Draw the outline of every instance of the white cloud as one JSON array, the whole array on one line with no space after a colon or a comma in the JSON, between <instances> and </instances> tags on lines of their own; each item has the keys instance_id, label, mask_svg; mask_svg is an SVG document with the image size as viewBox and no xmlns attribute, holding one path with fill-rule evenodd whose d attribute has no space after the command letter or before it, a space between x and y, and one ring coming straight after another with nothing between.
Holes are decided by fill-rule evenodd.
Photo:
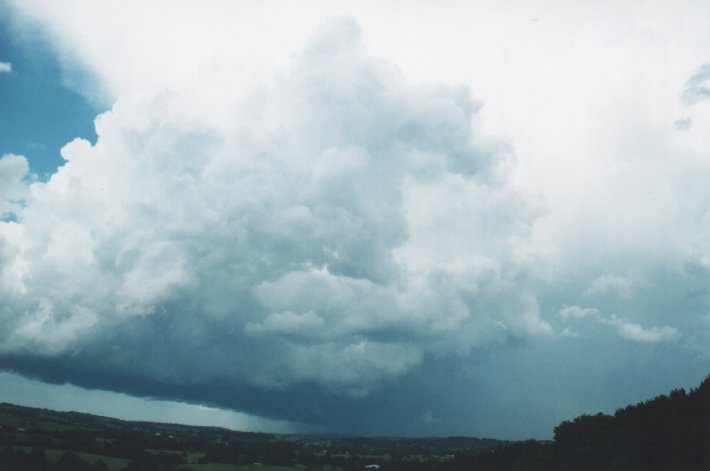
<instances>
[{"instance_id":1,"label":"white cloud","mask_svg":"<svg viewBox=\"0 0 710 471\"><path fill-rule=\"evenodd\" d=\"M602 322L614 326L618 334L623 338L634 342L645 343L672 342L679 340L681 336L679 331L676 328L668 326L645 328L638 324L630 322L627 320L614 316Z\"/></svg>"},{"instance_id":2,"label":"white cloud","mask_svg":"<svg viewBox=\"0 0 710 471\"><path fill-rule=\"evenodd\" d=\"M632 294L631 284L629 280L620 276L609 274L593 279L590 286L584 293L588 296L613 294L622 298L630 298Z\"/></svg>"},{"instance_id":3,"label":"white cloud","mask_svg":"<svg viewBox=\"0 0 710 471\"><path fill-rule=\"evenodd\" d=\"M27 195L27 189L24 180L29 177L29 166L25 157L12 154L7 154L0 157L0 221L4 218L18 210L22 207L22 202Z\"/></svg>"},{"instance_id":4,"label":"white cloud","mask_svg":"<svg viewBox=\"0 0 710 471\"><path fill-rule=\"evenodd\" d=\"M576 338L580 337L580 334L577 332L568 327L567 327L560 331L558 335L561 337L565 337Z\"/></svg>"},{"instance_id":5,"label":"white cloud","mask_svg":"<svg viewBox=\"0 0 710 471\"><path fill-rule=\"evenodd\" d=\"M578 306L568 306L561 309L559 312L560 317L566 321L574 319L580 319L589 318L595 320L597 324L612 326L617 334L624 339L639 343L673 342L679 340L681 335L677 328L668 326L646 328L625 318L613 315L608 317L601 315L599 310L595 308L582 308ZM578 333L567 327L558 334L563 337L580 337Z\"/></svg>"},{"instance_id":6,"label":"white cloud","mask_svg":"<svg viewBox=\"0 0 710 471\"><path fill-rule=\"evenodd\" d=\"M8 62L0 62L0 74L3 73L8 73L12 72L12 64Z\"/></svg>"},{"instance_id":7,"label":"white cloud","mask_svg":"<svg viewBox=\"0 0 710 471\"><path fill-rule=\"evenodd\" d=\"M313 312L309 311L303 314L297 314L291 311L271 314L266 317L262 323L248 323L245 327L245 332L252 334L267 334L272 333L291 336L321 336L323 331L326 326L324 319Z\"/></svg>"},{"instance_id":8,"label":"white cloud","mask_svg":"<svg viewBox=\"0 0 710 471\"><path fill-rule=\"evenodd\" d=\"M571 319L569 318L579 319L587 317L596 317L599 313L598 309L594 308L584 308L577 306L566 306L559 311L559 316L563 319Z\"/></svg>"},{"instance_id":9,"label":"white cloud","mask_svg":"<svg viewBox=\"0 0 710 471\"><path fill-rule=\"evenodd\" d=\"M238 381L273 388L312 382L344 394L361 395L412 370L428 355L460 353L551 332L533 295L521 283L530 268L521 247L537 211L508 181L510 150L483 136L474 123L479 107L466 88L441 85L409 86L395 66L367 54L354 20L338 20L325 24L288 69L233 108L230 100L215 109L220 117L235 112L230 121L215 123L187 110L189 102L200 108L201 91L127 94L96 120L98 139L95 146L79 138L61 149L66 163L48 182L31 183L16 224L0 226L7 253L3 316L8 327L0 338L2 351L53 355L96 346L145 318L168 316L176 332L185 332L175 348L186 348L198 331L205 342L228 331L230 339L220 341L220 354L230 358L252 357L250 364L212 364L201 374L234 376ZM158 358L139 367L144 375L190 375L196 364L172 371ZM173 357L167 346L161 357ZM164 332L147 332L149 339Z\"/></svg>"}]
</instances>

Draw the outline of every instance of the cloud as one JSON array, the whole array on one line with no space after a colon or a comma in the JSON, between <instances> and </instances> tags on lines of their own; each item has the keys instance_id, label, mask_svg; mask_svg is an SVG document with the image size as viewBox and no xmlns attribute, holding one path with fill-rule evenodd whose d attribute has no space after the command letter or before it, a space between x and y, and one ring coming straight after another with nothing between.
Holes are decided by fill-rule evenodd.
<instances>
[{"instance_id":1,"label":"cloud","mask_svg":"<svg viewBox=\"0 0 710 471\"><path fill-rule=\"evenodd\" d=\"M12 64L8 62L0 62L0 74L5 73L11 73L12 71Z\"/></svg>"},{"instance_id":2,"label":"cloud","mask_svg":"<svg viewBox=\"0 0 710 471\"><path fill-rule=\"evenodd\" d=\"M303 314L297 314L290 311L271 314L265 318L263 322L258 324L254 323L248 323L244 329L246 333L258 335L276 333L289 336L306 336L321 335L322 329L325 325L324 319L313 312L309 311Z\"/></svg>"},{"instance_id":3,"label":"cloud","mask_svg":"<svg viewBox=\"0 0 710 471\"><path fill-rule=\"evenodd\" d=\"M683 100L685 104L690 105L695 104L710 97L710 62L698 68L694 74L689 78L685 85L682 95Z\"/></svg>"},{"instance_id":4,"label":"cloud","mask_svg":"<svg viewBox=\"0 0 710 471\"><path fill-rule=\"evenodd\" d=\"M12 154L7 154L0 157L0 220L9 216L22 207L22 203L27 194L27 189L24 180L29 177L29 166L25 157Z\"/></svg>"},{"instance_id":5,"label":"cloud","mask_svg":"<svg viewBox=\"0 0 710 471\"><path fill-rule=\"evenodd\" d=\"M610 410L651 394L649 376L674 388L707 367L696 359L708 353L708 180L710 172L704 107L683 108L678 94L706 53L697 46L708 16L687 2L668 15L651 8L630 14L622 5L617 15L582 2L545 13L545 21L530 23L526 2L492 7L494 1L457 5L457 13L425 1L408 6L407 23L392 2L315 2L307 12L299 6L171 3L168 17L161 2L145 2L126 10L124 3L43 2L13 2L13 15L40 26L34 31L56 49L69 85L111 108L95 121L100 136L95 144L79 139L64 147L65 165L47 182L33 182L18 168L8 173L16 185L0 227L0 366L50 381L233 408L269 417L296 420L351 433L419 433L423 411L433 411L427 433L525 434L522 429L548 433L559 420L593 410ZM361 17L365 36L351 20L326 23L309 43L306 39L321 18L344 12ZM683 133L668 124L687 115L693 124ZM627 389L611 384L620 371ZM499 133L511 143L488 137Z\"/></svg>"},{"instance_id":6,"label":"cloud","mask_svg":"<svg viewBox=\"0 0 710 471\"><path fill-rule=\"evenodd\" d=\"M589 318L594 320L599 324L612 326L620 337L634 342L643 343L673 342L679 340L681 335L677 328L668 326L645 328L624 318L613 315L608 317L600 315L600 311L595 308L582 308L578 306L567 306L559 311L559 315L565 321ZM564 337L579 337L578 333L567 327L559 333Z\"/></svg>"},{"instance_id":7,"label":"cloud","mask_svg":"<svg viewBox=\"0 0 710 471\"><path fill-rule=\"evenodd\" d=\"M4 252L1 316L6 327L0 335L0 352L8 358L58 358L68 367L91 360L96 367L149 384L169 384L174 392L192 381L226 382L230 388L295 395L315 386L336 397L364 397L404 377L433 356L456 355L552 333L534 297L522 284L530 268L523 243L539 210L509 183L510 149L479 132L475 117L481 106L465 87L408 84L394 66L365 52L357 23L343 18L324 25L287 70L243 99L237 108L216 110L231 120L215 123L186 105L201 102L191 91L123 95L109 111L96 118L97 143L76 139L61 150L66 163L50 180L18 187L26 192L26 206L16 210L17 221L0 223ZM27 172L23 158L7 157L9 179ZM196 399L234 406L234 401L197 395ZM322 402L322 395L309 395L307 410Z\"/></svg>"},{"instance_id":8,"label":"cloud","mask_svg":"<svg viewBox=\"0 0 710 471\"><path fill-rule=\"evenodd\" d=\"M622 298L630 298L632 294L630 281L623 277L611 274L607 274L592 280L591 285L584 293L589 296L597 295L614 294Z\"/></svg>"},{"instance_id":9,"label":"cloud","mask_svg":"<svg viewBox=\"0 0 710 471\"><path fill-rule=\"evenodd\" d=\"M678 118L675 122L674 120L673 126L676 130L681 131L687 131L691 129L693 123L692 118L688 117Z\"/></svg>"},{"instance_id":10,"label":"cloud","mask_svg":"<svg viewBox=\"0 0 710 471\"><path fill-rule=\"evenodd\" d=\"M577 332L568 327L565 327L564 329L560 331L558 335L561 337L566 337L577 338L581 335Z\"/></svg>"},{"instance_id":11,"label":"cloud","mask_svg":"<svg viewBox=\"0 0 710 471\"><path fill-rule=\"evenodd\" d=\"M645 343L672 342L677 341L680 337L679 331L675 328L669 326L645 328L638 324L630 322L628 320L612 316L611 318L602 320L605 323L614 326L618 334L623 338L634 342Z\"/></svg>"},{"instance_id":12,"label":"cloud","mask_svg":"<svg viewBox=\"0 0 710 471\"><path fill-rule=\"evenodd\" d=\"M421 421L425 424L434 424L440 421L433 415L433 414L431 410L426 410L421 416Z\"/></svg>"},{"instance_id":13,"label":"cloud","mask_svg":"<svg viewBox=\"0 0 710 471\"><path fill-rule=\"evenodd\" d=\"M560 317L565 320L570 318L579 319L587 317L596 317L599 313L598 309L592 308L584 308L577 306L568 306L563 308L559 312Z\"/></svg>"}]
</instances>

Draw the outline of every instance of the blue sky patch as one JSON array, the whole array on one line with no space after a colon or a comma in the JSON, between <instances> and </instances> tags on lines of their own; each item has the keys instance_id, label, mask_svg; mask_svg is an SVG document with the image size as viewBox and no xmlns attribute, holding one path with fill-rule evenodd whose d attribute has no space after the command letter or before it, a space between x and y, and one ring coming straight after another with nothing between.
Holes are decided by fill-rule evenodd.
<instances>
[{"instance_id":1,"label":"blue sky patch","mask_svg":"<svg viewBox=\"0 0 710 471\"><path fill-rule=\"evenodd\" d=\"M0 20L0 62L11 64L11 70L0 74L0 154L14 153L27 157L31 170L42 180L46 180L64 162L60 155L60 148L78 136L95 142L96 137L93 121L100 110L74 91L63 85L61 67L46 41L39 39L26 40L28 35L17 35L8 20Z\"/></svg>"}]
</instances>

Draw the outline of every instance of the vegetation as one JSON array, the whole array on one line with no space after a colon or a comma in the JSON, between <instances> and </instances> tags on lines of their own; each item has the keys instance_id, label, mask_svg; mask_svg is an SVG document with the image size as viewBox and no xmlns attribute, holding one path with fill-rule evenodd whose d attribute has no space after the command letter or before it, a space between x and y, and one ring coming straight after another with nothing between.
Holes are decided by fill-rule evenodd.
<instances>
[{"instance_id":1,"label":"vegetation","mask_svg":"<svg viewBox=\"0 0 710 471\"><path fill-rule=\"evenodd\" d=\"M55 471L69 470L140 471L282 471L307 470L360 471L367 467L384 471L557 471L570 470L593 471L634 470L657 471L666 470L697 471L710 469L710 376L699 387L688 392L680 389L639 404L620 409L613 415L584 415L558 425L554 431L554 441L499 442L495 440L458 437L408 439L289 435L238 432L219 428L123 421L72 412L68 413L0 404L0 469L9 471L20 470Z\"/></svg>"},{"instance_id":2,"label":"vegetation","mask_svg":"<svg viewBox=\"0 0 710 471\"><path fill-rule=\"evenodd\" d=\"M347 471L360 470L369 464L396 467L403 463L444 463L463 449L471 453L487 452L502 442L494 440L458 437L409 439L291 435L239 432L220 428L124 421L73 412L61 412L0 403L0 470L60 470L64 469L126 471L144 470L247 471L276 471L326 469Z\"/></svg>"},{"instance_id":3,"label":"vegetation","mask_svg":"<svg viewBox=\"0 0 710 471\"><path fill-rule=\"evenodd\" d=\"M689 392L679 389L644 402L617 410L614 415L599 414L580 416L571 421L562 422L554 429L554 443L544 443L530 441L503 445L489 453L474 455L462 453L457 455L451 464L451 469L461 470L504 471L542 470L549 471L575 470L584 471L705 471L710 470L710 376L695 389Z\"/></svg>"}]
</instances>

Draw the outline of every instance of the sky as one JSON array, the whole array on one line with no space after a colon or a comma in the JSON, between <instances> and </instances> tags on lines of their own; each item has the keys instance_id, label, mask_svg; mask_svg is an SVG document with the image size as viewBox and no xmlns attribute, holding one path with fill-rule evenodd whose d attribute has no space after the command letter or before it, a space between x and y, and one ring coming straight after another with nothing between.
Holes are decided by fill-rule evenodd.
<instances>
[{"instance_id":1,"label":"sky","mask_svg":"<svg viewBox=\"0 0 710 471\"><path fill-rule=\"evenodd\" d=\"M2 15L0 19L0 108L0 155L9 154L24 155L32 164L32 171L37 179L46 180L63 162L58 150L66 143L80 135L95 142L96 137L92 120L103 108L91 104L77 91L67 87L62 77L62 65L46 42L34 34L33 29L21 30L13 27L10 16Z\"/></svg>"},{"instance_id":2,"label":"sky","mask_svg":"<svg viewBox=\"0 0 710 471\"><path fill-rule=\"evenodd\" d=\"M703 1L306 1L296 2L206 1L70 1L0 0L0 359L0 401L129 418L218 425L245 430L416 436L464 435L508 439L551 438L556 424L584 413L608 412L677 388L695 386L710 373L710 77L710 5Z\"/></svg>"}]
</instances>

